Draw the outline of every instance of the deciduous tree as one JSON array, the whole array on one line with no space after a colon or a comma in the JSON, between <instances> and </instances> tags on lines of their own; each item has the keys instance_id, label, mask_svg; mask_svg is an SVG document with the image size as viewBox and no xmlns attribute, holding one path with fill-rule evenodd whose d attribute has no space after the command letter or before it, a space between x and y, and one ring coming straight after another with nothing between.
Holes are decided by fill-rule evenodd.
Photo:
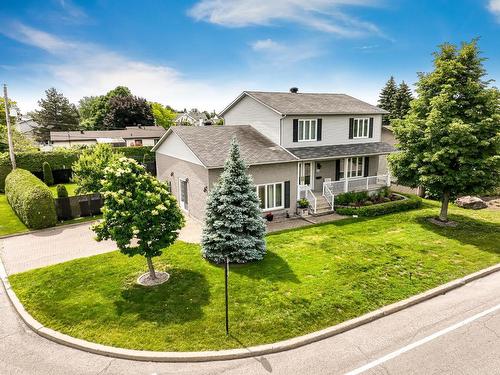
<instances>
[{"instance_id":1,"label":"deciduous tree","mask_svg":"<svg viewBox=\"0 0 500 375\"><path fill-rule=\"evenodd\" d=\"M399 152L392 154L389 159L392 170L399 182L414 187L421 186L441 196L442 205L439 220L448 221L448 204L451 197L462 194L475 194L499 185L500 179L500 94L497 88L488 86L490 82L483 80L486 74L476 39L469 43L463 43L460 48L450 44L443 44L434 55L434 70L430 73L420 73L417 85L418 97L413 101L408 117L393 123L394 132L399 145Z\"/></svg>"},{"instance_id":2,"label":"deciduous tree","mask_svg":"<svg viewBox=\"0 0 500 375\"><path fill-rule=\"evenodd\" d=\"M115 241L120 251L128 256L141 255L146 258L151 279L157 279L152 259L162 254L163 249L171 245L178 238L178 231L184 224L184 219L175 199L169 191L167 185L159 181L134 160L123 157L104 170L104 179L101 191L104 197L103 220L93 227L98 240L111 239Z\"/></svg>"},{"instance_id":3,"label":"deciduous tree","mask_svg":"<svg viewBox=\"0 0 500 375\"><path fill-rule=\"evenodd\" d=\"M154 119L151 107L149 103L145 99L134 96L120 96L122 95L113 97L109 100L107 113L104 119L104 127L107 129L122 129L128 126L154 126Z\"/></svg>"},{"instance_id":4,"label":"deciduous tree","mask_svg":"<svg viewBox=\"0 0 500 375\"><path fill-rule=\"evenodd\" d=\"M169 107L163 105L159 103L154 102L150 103L156 126L161 126L167 129L175 124L176 113Z\"/></svg>"}]
</instances>

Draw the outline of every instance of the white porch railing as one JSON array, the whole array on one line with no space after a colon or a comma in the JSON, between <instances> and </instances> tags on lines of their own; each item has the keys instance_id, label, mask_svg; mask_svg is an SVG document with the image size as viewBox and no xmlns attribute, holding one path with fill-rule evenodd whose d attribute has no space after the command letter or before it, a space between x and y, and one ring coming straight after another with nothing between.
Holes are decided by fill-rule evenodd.
<instances>
[{"instance_id":1,"label":"white porch railing","mask_svg":"<svg viewBox=\"0 0 500 375\"><path fill-rule=\"evenodd\" d=\"M360 177L344 179L337 181L324 182L323 188L325 192L325 186L334 194L338 194L346 192L358 191L373 190L386 186L390 186L390 175L377 175L379 176Z\"/></svg>"},{"instance_id":2,"label":"white porch railing","mask_svg":"<svg viewBox=\"0 0 500 375\"><path fill-rule=\"evenodd\" d=\"M299 185L298 188L298 193L299 199L304 198L306 198L309 202L309 206L313 213L316 213L317 207L317 199L309 185Z\"/></svg>"},{"instance_id":3,"label":"white porch railing","mask_svg":"<svg viewBox=\"0 0 500 375\"><path fill-rule=\"evenodd\" d=\"M324 185L323 183L323 195L329 204L333 211L334 207L334 194L331 190L329 186L325 183Z\"/></svg>"}]
</instances>

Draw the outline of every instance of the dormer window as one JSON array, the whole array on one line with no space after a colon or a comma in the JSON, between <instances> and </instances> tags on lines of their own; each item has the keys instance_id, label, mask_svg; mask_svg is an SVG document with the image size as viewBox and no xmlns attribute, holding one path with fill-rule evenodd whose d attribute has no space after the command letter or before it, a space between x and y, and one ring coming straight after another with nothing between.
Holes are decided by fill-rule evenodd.
<instances>
[{"instance_id":1,"label":"dormer window","mask_svg":"<svg viewBox=\"0 0 500 375\"><path fill-rule=\"evenodd\" d=\"M298 141L316 141L317 139L317 120L315 119L299 119L298 124Z\"/></svg>"}]
</instances>

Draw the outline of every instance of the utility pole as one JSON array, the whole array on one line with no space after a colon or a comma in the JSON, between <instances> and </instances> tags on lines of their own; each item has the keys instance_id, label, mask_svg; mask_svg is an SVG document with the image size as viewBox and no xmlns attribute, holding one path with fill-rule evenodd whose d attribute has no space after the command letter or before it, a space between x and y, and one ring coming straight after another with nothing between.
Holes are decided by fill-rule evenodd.
<instances>
[{"instance_id":1,"label":"utility pole","mask_svg":"<svg viewBox=\"0 0 500 375\"><path fill-rule=\"evenodd\" d=\"M6 116L7 132L8 141L9 153L12 166L12 169L16 169L16 163L15 159L13 143L12 138L10 123L10 118L9 107L7 90L7 86L8 85L4 84L4 96L5 112Z\"/></svg>"}]
</instances>

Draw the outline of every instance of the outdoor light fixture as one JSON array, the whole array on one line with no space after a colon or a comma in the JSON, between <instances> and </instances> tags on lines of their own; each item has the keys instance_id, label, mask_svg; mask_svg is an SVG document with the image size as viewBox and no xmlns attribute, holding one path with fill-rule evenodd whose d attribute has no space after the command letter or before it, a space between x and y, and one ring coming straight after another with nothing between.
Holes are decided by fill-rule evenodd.
<instances>
[{"instance_id":1,"label":"outdoor light fixture","mask_svg":"<svg viewBox=\"0 0 500 375\"><path fill-rule=\"evenodd\" d=\"M204 194L205 193L208 191L208 187L206 185L203 190Z\"/></svg>"}]
</instances>

